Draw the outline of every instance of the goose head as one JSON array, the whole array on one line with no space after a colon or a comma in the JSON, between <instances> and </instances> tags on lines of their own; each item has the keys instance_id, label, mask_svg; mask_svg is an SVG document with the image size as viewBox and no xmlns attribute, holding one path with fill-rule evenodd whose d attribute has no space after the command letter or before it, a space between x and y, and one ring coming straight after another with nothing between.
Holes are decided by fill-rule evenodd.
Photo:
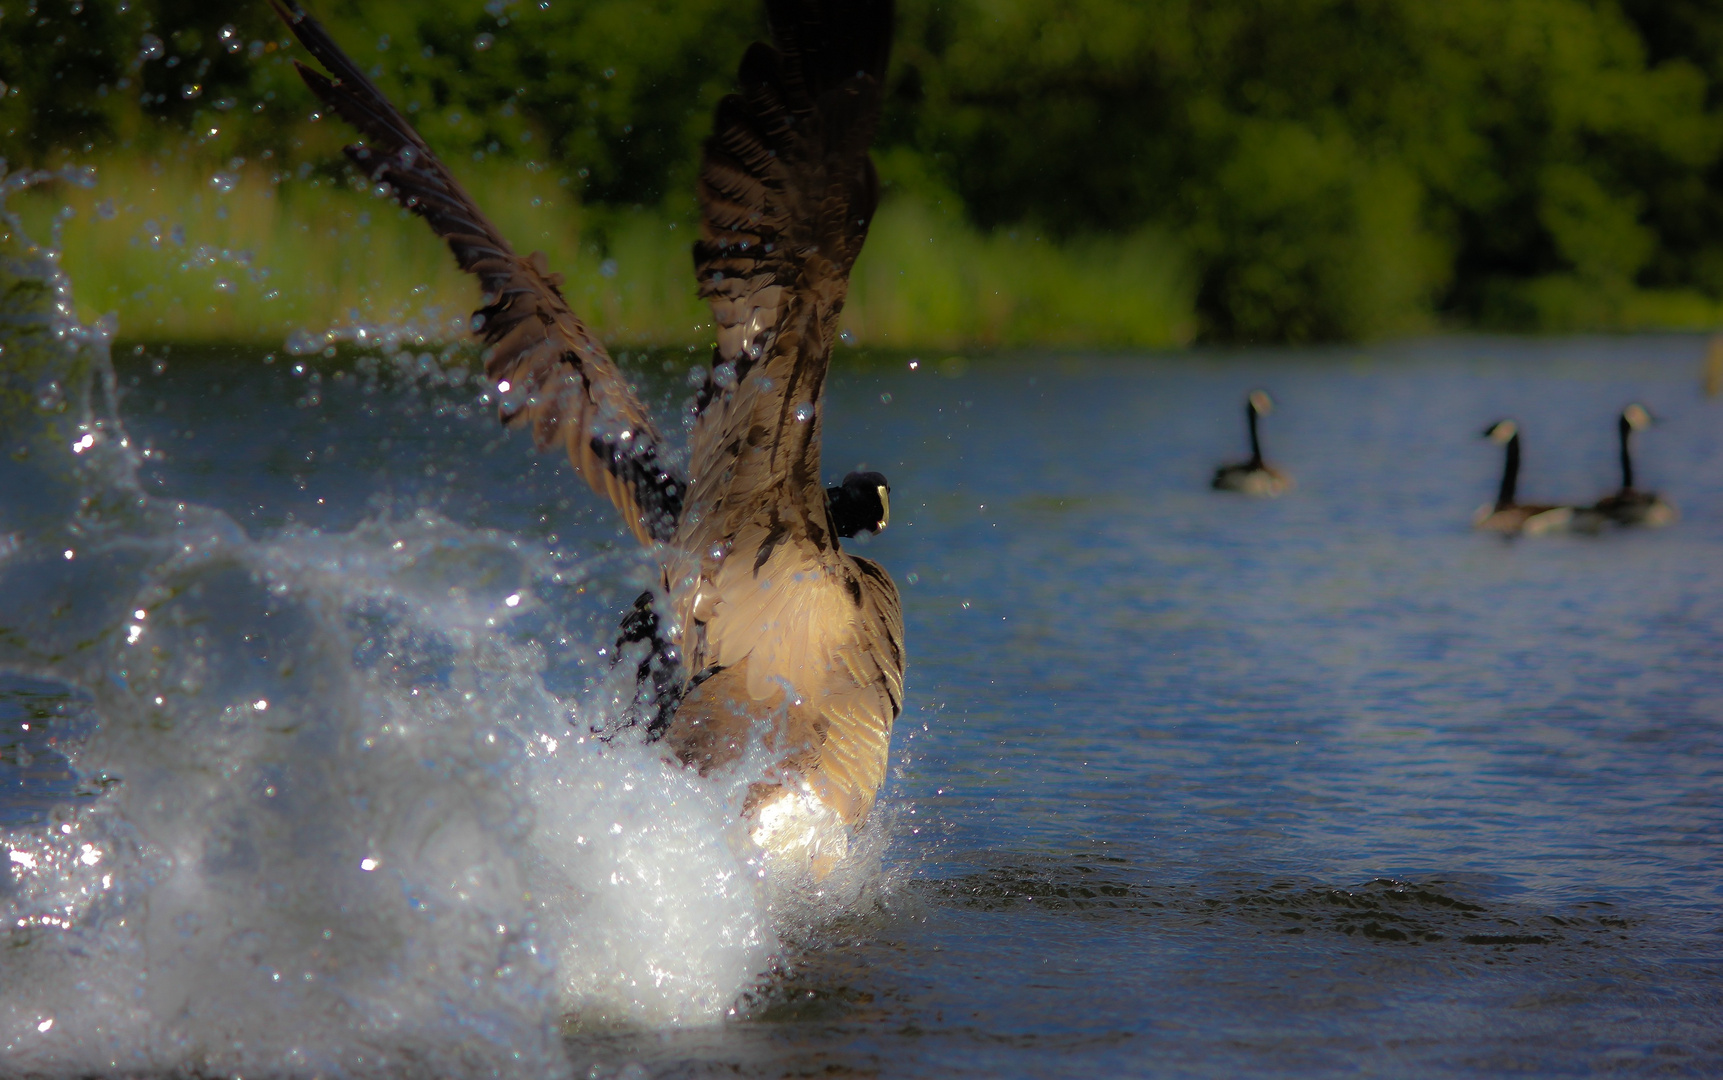
<instances>
[{"instance_id":1,"label":"goose head","mask_svg":"<svg viewBox=\"0 0 1723 1080\"><path fill-rule=\"evenodd\" d=\"M1644 430L1656 422L1654 418L1645 407L1637 403L1633 403L1624 408L1620 417L1620 423L1625 431L1637 431Z\"/></svg>"},{"instance_id":2,"label":"goose head","mask_svg":"<svg viewBox=\"0 0 1723 1080\"><path fill-rule=\"evenodd\" d=\"M1494 423L1484 430L1482 437L1488 438L1500 445L1504 445L1513 440L1517 433L1517 423L1509 418Z\"/></svg>"},{"instance_id":3,"label":"goose head","mask_svg":"<svg viewBox=\"0 0 1723 1080\"><path fill-rule=\"evenodd\" d=\"M1247 401L1251 410L1258 415L1269 415L1273 410L1273 403L1270 397L1264 390L1254 390L1249 395Z\"/></svg>"},{"instance_id":4,"label":"goose head","mask_svg":"<svg viewBox=\"0 0 1723 1080\"><path fill-rule=\"evenodd\" d=\"M840 537L851 538L862 532L877 534L889 525L889 481L877 471L849 473L839 486L827 488L827 504L834 528Z\"/></svg>"}]
</instances>

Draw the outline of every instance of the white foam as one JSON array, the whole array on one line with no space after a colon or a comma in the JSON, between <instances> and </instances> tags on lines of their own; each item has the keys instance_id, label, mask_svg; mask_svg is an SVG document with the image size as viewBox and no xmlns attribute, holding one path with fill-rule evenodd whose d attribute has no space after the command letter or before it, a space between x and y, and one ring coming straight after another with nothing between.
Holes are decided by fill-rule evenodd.
<instances>
[{"instance_id":1,"label":"white foam","mask_svg":"<svg viewBox=\"0 0 1723 1080\"><path fill-rule=\"evenodd\" d=\"M65 516L17 528L0 560L0 610L19 612L0 642L0 664L82 684L94 697L95 733L66 749L83 776L106 783L102 795L62 809L49 825L0 833L0 1052L3 1071L56 1074L128 1071L565 1075L570 1069L559 1030L570 1013L586 1024L679 1025L720 1021L774 964L790 905L737 818L750 774L704 781L637 739L596 740L618 680L591 645L591 693L563 700L546 689L547 652L535 640L580 576L519 541L426 515L370 521L343 536L296 530L255 541L215 510L149 501L135 487L120 425L84 397L80 422L119 449L41 475L76 492L77 558L64 559ZM104 337L42 362L107 368ZM40 597L71 595L71 607L51 613Z\"/></svg>"},{"instance_id":2,"label":"white foam","mask_svg":"<svg viewBox=\"0 0 1723 1080\"><path fill-rule=\"evenodd\" d=\"M414 1061L443 1073L559 1067L559 1016L654 1025L716 1021L770 964L778 944L758 854L737 820L738 785L705 781L637 742L593 740L589 722L542 688L542 651L511 638L505 598L532 569L508 542L424 517L394 525L375 523L349 536L203 543L169 561L126 606L148 611L136 640L112 638L114 681L96 691L100 730L74 754L81 772L121 778L103 797L43 829L6 834L15 891L3 909L18 946L0 953L0 1043L16 1066L39 1069L298 1067L366 1072ZM447 554L455 539L486 580L430 600L414 577L424 557Z\"/></svg>"}]
</instances>

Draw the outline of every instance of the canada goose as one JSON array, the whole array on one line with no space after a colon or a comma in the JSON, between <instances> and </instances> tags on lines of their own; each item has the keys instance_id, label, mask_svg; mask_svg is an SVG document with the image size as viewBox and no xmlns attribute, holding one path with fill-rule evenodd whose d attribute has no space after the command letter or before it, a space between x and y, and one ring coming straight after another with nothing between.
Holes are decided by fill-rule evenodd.
<instances>
[{"instance_id":1,"label":"canada goose","mask_svg":"<svg viewBox=\"0 0 1723 1080\"><path fill-rule=\"evenodd\" d=\"M1521 462L1520 438L1516 422L1510 419L1496 422L1483 432L1483 436L1506 447L1505 465L1497 499L1494 504L1481 507L1474 516L1473 524L1477 529L1510 534L1536 535L1567 529L1573 522L1574 508L1570 506L1528 505L1516 503L1517 479Z\"/></svg>"},{"instance_id":2,"label":"canada goose","mask_svg":"<svg viewBox=\"0 0 1723 1080\"><path fill-rule=\"evenodd\" d=\"M1226 464L1216 469L1211 486L1216 490L1232 491L1255 496L1278 496L1293 485L1290 477L1264 460L1260 446L1258 431L1258 417L1272 412L1272 402L1266 392L1257 389L1248 395L1246 405L1247 422L1252 455L1248 461Z\"/></svg>"},{"instance_id":3,"label":"canada goose","mask_svg":"<svg viewBox=\"0 0 1723 1080\"><path fill-rule=\"evenodd\" d=\"M446 240L462 268L478 276L485 298L473 324L489 351L486 369L502 394L501 419L530 429L539 449L560 443L590 487L611 499L637 537L660 555L668 632L662 635L651 597L623 621L624 637L653 642L639 673L638 717L679 760L705 773L739 761L754 721L771 718L765 744L777 763L768 779L752 786L743 810L761 847L807 858L818 874L845 854L850 829L864 821L884 780L891 728L901 709L904 661L899 593L883 567L843 551L838 540L887 525L889 486L879 474L853 474L830 492L820 481L821 410L828 362L852 267L877 204L878 182L868 151L877 123L892 26L891 1L767 0L773 44L750 45L739 68L740 91L721 100L699 164L701 231L693 250L699 292L711 305L718 332L712 363L697 393L686 472L670 464L655 426L602 345L569 308L541 253L517 256L421 137L315 21L283 0L270 0L304 46L332 75L296 65L322 103L358 128L367 142L345 150L353 162Z\"/></svg>"},{"instance_id":4,"label":"canada goose","mask_svg":"<svg viewBox=\"0 0 1723 1080\"><path fill-rule=\"evenodd\" d=\"M1589 511L1602 519L1626 526L1660 527L1671 523L1679 516L1674 506L1655 492L1643 491L1636 488L1629 440L1635 431L1642 430L1654 423L1654 419L1643 406L1635 403L1624 408L1618 418L1619 453L1623 482L1618 490L1598 501Z\"/></svg>"}]
</instances>

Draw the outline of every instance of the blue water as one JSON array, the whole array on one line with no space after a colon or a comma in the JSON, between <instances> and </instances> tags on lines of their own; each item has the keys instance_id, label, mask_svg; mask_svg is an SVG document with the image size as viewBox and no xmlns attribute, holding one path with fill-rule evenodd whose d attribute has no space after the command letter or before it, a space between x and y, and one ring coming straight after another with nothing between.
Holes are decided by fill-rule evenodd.
<instances>
[{"instance_id":1,"label":"blue water","mask_svg":"<svg viewBox=\"0 0 1723 1080\"><path fill-rule=\"evenodd\" d=\"M735 1015L616 1025L572 1014L557 1021L566 1068L598 1076L936 1076L1723 1075L1723 406L1699 395L1699 340L1673 337L1528 341L1462 338L1357 349L1116 356L841 356L826 401L826 474L875 467L892 479L892 527L865 545L903 590L910 668L883 811L884 854L859 896L811 921L781 923L760 973L732 992ZM532 610L510 633L540 650L527 680L572 707L610 692L596 655L649 568L565 465L498 431L457 357L428 378L387 361L176 349L117 356L122 421L145 457L137 483L158 505L193 507L237 526L232 544L316 552L338 578L352 538L438 532L416 569L421 585L471 592L526 581ZM1682 520L1662 531L1507 540L1470 531L1471 512L1494 495L1501 450L1478 435L1491 420L1516 417L1525 436L1524 499L1589 501L1615 486L1614 415L1628 401L1643 401L1662 422L1638 438L1640 479L1678 504ZM1265 502L1208 491L1212 466L1243 455L1243 395L1259 385L1275 395L1264 448L1297 482L1285 498ZM115 694L42 663L5 681L0 725L61 710L72 743ZM117 797L61 768L16 769L16 734L0 748L1 814L15 831L56 820L42 807ZM461 645L408 647L392 662L375 634L350 664L428 687L460 684ZM628 358L671 425L693 355L658 352ZM347 626L386 611L354 600ZM0 575L0 610L25 587ZM367 1072L335 1046L336 1071ZM245 881L272 881L267 859ZM285 1056L258 1071L294 1073Z\"/></svg>"}]
</instances>

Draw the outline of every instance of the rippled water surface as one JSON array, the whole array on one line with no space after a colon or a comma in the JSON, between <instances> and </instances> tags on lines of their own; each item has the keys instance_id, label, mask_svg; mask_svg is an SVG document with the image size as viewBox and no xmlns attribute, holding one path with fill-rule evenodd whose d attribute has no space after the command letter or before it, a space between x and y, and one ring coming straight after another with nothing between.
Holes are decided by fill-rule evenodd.
<instances>
[{"instance_id":1,"label":"rippled water surface","mask_svg":"<svg viewBox=\"0 0 1723 1080\"><path fill-rule=\"evenodd\" d=\"M1723 1074L1723 407L1700 397L1695 340L1457 341L1354 350L1168 356L844 357L827 398L826 474L866 465L892 478L892 528L866 545L903 589L911 667L888 790L860 866L821 896L792 895L762 876L730 822L739 790L687 778L643 747L603 747L584 736L621 688L601 651L650 568L566 465L499 431L460 357L312 357L172 349L117 356L118 417L136 464L134 488L110 422L84 461L72 413L37 403L0 503L0 822L12 861L3 901L14 945L0 961L0 1057L9 1072L469 1073L722 1076ZM1665 531L1507 541L1467 527L1497 481L1500 451L1477 433L1510 414L1526 434L1525 497L1589 500L1614 486L1614 413L1636 399L1663 421L1639 439L1642 480L1675 500L1683 519ZM1209 492L1211 467L1241 454L1243 394L1260 385L1276 396L1264 442L1298 485L1278 502ZM663 352L629 358L672 429L693 355Z\"/></svg>"}]
</instances>

